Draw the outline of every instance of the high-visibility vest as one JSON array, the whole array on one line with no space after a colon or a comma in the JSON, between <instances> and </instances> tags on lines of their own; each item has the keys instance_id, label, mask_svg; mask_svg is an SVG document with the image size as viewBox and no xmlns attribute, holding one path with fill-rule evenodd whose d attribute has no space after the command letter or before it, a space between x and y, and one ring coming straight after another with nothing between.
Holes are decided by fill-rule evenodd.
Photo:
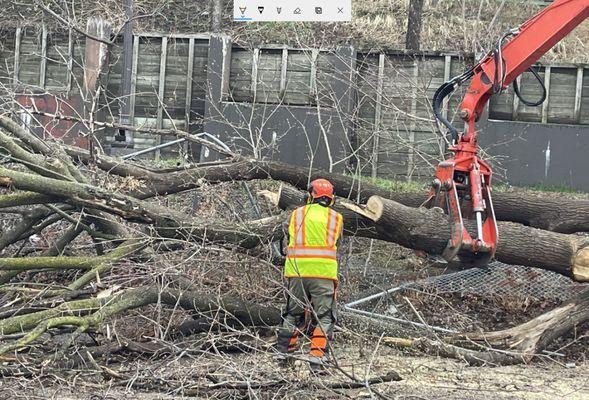
<instances>
[{"instance_id":1,"label":"high-visibility vest","mask_svg":"<svg viewBox=\"0 0 589 400\"><path fill-rule=\"evenodd\" d=\"M299 207L292 213L289 224L289 240L284 273L284 277L306 277L323 278L337 280L337 240L342 230L343 220L342 215L328 207L316 203Z\"/></svg>"}]
</instances>

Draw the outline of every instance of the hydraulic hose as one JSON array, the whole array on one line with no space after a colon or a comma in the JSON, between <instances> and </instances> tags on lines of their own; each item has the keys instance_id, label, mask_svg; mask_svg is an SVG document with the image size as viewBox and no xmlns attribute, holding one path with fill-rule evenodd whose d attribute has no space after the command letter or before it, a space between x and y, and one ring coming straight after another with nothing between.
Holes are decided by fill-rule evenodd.
<instances>
[{"instance_id":1,"label":"hydraulic hose","mask_svg":"<svg viewBox=\"0 0 589 400\"><path fill-rule=\"evenodd\" d=\"M454 78L440 86L436 91L433 98L433 110L435 118L439 121L446 127L451 134L453 144L457 143L458 139L458 131L451 123L441 112L444 99L455 91L456 87L460 86L463 82L471 78L474 74L472 68L461 75Z\"/></svg>"},{"instance_id":2,"label":"hydraulic hose","mask_svg":"<svg viewBox=\"0 0 589 400\"><path fill-rule=\"evenodd\" d=\"M542 89L542 93L541 97L538 101L534 102L529 101L523 98L520 92L519 87L517 83L517 79L513 81L513 88L515 93L522 103L527 106L531 107L535 107L540 105L546 100L547 96L547 90L542 79L539 75L536 70L531 67L527 69L534 75L534 76L540 84Z\"/></svg>"}]
</instances>

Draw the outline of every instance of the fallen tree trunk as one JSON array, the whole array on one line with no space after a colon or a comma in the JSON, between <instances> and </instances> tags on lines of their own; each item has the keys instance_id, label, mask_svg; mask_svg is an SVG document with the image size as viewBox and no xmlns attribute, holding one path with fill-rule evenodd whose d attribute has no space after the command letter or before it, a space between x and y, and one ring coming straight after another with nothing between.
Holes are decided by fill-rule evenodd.
<instances>
[{"instance_id":1,"label":"fallen tree trunk","mask_svg":"<svg viewBox=\"0 0 589 400\"><path fill-rule=\"evenodd\" d=\"M497 220L502 221L516 222L525 225L541 229L562 233L589 232L589 201L582 199L556 198L548 194L524 192L511 192L493 191L493 204ZM410 207L418 207L422 205L425 199L425 193L409 192L391 192L379 193L375 190L374 194L397 202Z\"/></svg>"},{"instance_id":2,"label":"fallen tree trunk","mask_svg":"<svg viewBox=\"0 0 589 400\"><path fill-rule=\"evenodd\" d=\"M148 198L156 195L171 194L200 187L204 183L215 183L239 180L268 179L278 180L292 185L302 190L306 189L310 180L320 177L327 178L333 183L338 196L364 203L373 195L389 199L410 207L418 207L426 200L426 190L419 192L386 189L354 177L315 169L312 170L279 162L237 157L231 161L179 169L172 171L156 172L109 156L99 156L96 165L103 170L122 176L133 176L144 181L145 186L129 194L138 198ZM538 228L562 233L589 232L589 200L556 198L552 196L518 192L505 192L495 191L493 195L495 212L497 220L516 222ZM82 149L66 148L69 155L83 162L89 162L89 155Z\"/></svg>"},{"instance_id":3,"label":"fallen tree trunk","mask_svg":"<svg viewBox=\"0 0 589 400\"><path fill-rule=\"evenodd\" d=\"M409 248L426 251L431 254L441 254L445 248L451 235L451 228L447 219L444 215L432 210L409 207L374 195L368 201L365 209L350 203L339 204L336 209L344 214L344 223L346 231L351 234L394 242ZM589 281L589 242L582 237L546 231L508 222L499 222L498 226L500 238L495 256L497 260L509 264L529 266L551 270L573 278L578 281ZM274 203L284 209L295 208L303 203L303 193L283 185L274 199ZM473 229L474 225L472 221L465 221L467 228Z\"/></svg>"},{"instance_id":4,"label":"fallen tree trunk","mask_svg":"<svg viewBox=\"0 0 589 400\"><path fill-rule=\"evenodd\" d=\"M589 242L585 238L533 228L510 222L498 222L499 240L495 256L497 260L510 264L530 266L554 271L572 277L578 281L589 281ZM378 196L373 196L367 201L366 210L357 210L376 222L377 230L385 240L393 241L407 247L435 254L441 254L451 236L451 227L445 215L435 211L421 208L412 208ZM477 230L473 221L465 220L465 228L471 232Z\"/></svg>"},{"instance_id":5,"label":"fallen tree trunk","mask_svg":"<svg viewBox=\"0 0 589 400\"><path fill-rule=\"evenodd\" d=\"M575 329L589 320L589 289L586 289L578 296L566 304L556 308L527 322L508 329L492 332L481 332L459 334L445 338L443 342L426 338L410 339L385 337L382 342L397 347L412 347L428 353L462 360L472 365L504 365L526 363L532 361L533 357L544 350L557 339L570 336Z\"/></svg>"},{"instance_id":6,"label":"fallen tree trunk","mask_svg":"<svg viewBox=\"0 0 589 400\"><path fill-rule=\"evenodd\" d=\"M282 216L276 216L239 225L226 222L205 221L159 205L153 204L124 195L115 194L101 188L76 182L58 180L16 171L0 167L0 186L28 191L37 191L54 196L74 205L109 212L130 221L153 225L160 235L164 237L177 238L190 241L206 239L211 242L222 242L236 244L244 248L252 248L268 240L281 237L280 223Z\"/></svg>"},{"instance_id":7,"label":"fallen tree trunk","mask_svg":"<svg viewBox=\"0 0 589 400\"><path fill-rule=\"evenodd\" d=\"M170 289L162 290L156 286L135 288L109 297L79 300L63 303L53 308L29 314L15 316L4 320L0 320L0 335L7 335L22 332L29 332L23 338L0 346L0 355L21 348L30 344L46 331L59 326L69 325L78 326L82 332L93 326L97 326L107 319L123 312L151 304L161 303L203 313L220 312L228 319L236 320L246 326L274 326L280 322L280 309L247 303L240 299L231 297L219 297L186 290Z\"/></svg>"}]
</instances>

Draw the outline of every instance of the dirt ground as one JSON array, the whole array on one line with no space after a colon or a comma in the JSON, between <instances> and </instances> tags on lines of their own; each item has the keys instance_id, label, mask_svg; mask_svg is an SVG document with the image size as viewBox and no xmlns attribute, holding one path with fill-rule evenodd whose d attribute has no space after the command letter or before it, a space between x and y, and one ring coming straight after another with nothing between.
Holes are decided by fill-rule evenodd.
<instances>
[{"instance_id":1,"label":"dirt ground","mask_svg":"<svg viewBox=\"0 0 589 400\"><path fill-rule=\"evenodd\" d=\"M403 381L377 384L368 389L341 390L323 388L324 384L351 381L333 367L322 377L310 376L303 362L299 361L289 370L280 369L270 353L262 352L225 358L222 366L213 367L216 358L213 354L207 360L184 357L163 362L152 361L147 364L139 361L109 367L110 371L106 374L84 372L68 377L52 377L50 371L33 382L11 378L0 381L0 399L75 399L102 400L136 399L140 400L213 398L310 399L367 398L411 399L589 399L589 364L573 365L563 365L556 361L547 360L528 365L497 367L470 367L458 361L420 355L408 355L394 349L374 343L369 347L339 343L336 347L337 362L343 370L361 380L367 377L382 376L393 369L401 375ZM186 395L165 386L172 381L191 380L208 370L226 382L250 380L252 386L251 390L204 389L205 383L198 392ZM130 382L124 384L107 376L116 373L135 375L137 385L145 377L165 376L160 388L138 389ZM265 388L253 388L256 382L270 382L281 379L286 382ZM256 365L256 376L251 376L252 365Z\"/></svg>"},{"instance_id":2,"label":"dirt ground","mask_svg":"<svg viewBox=\"0 0 589 400\"><path fill-rule=\"evenodd\" d=\"M380 336L415 337L425 334L406 325L388 324L380 330L353 318L348 314L340 313L341 330L336 337L334 353L337 366L332 361L325 376L310 376L306 362L299 360L292 369L280 369L270 345L274 339L271 331L213 332L182 338L166 338L167 351L147 356L129 352L98 358L94 365L83 365L74 370L54 371L50 369L35 372L34 378L11 377L0 380L0 399L118 400L123 399L153 400L158 399L228 399L241 398L264 399L310 399L369 398L402 399L589 399L589 349L587 345L589 329L581 326L574 339L566 338L550 347L551 351L561 354L542 355L529 365L471 367L460 361L430 356L412 350L392 348L383 344ZM342 262L342 273L340 305L355 298L366 291L387 289L400 282L436 274L410 252L395 245L378 243L371 249L366 241L355 242L347 260ZM437 323L450 321L455 325L464 320L464 328L508 327L526 320L558 304L550 303L534 309L534 303L489 300L471 296L437 296L441 302L407 293L412 302L427 321ZM145 318L156 311L148 309L114 321L111 327L118 335L137 341L159 343L146 327ZM271 283L258 279L234 279L224 270L219 277L209 271L206 276L212 286L242 292L257 282L259 293ZM329 385L357 380L383 376L394 370L402 377L401 381L375 384L361 389L331 389ZM225 350L241 339L243 334L252 347L238 352ZM214 387L220 384L241 384L245 382L251 387L239 390ZM23 360L34 356L34 351L21 355ZM0 363L0 368L11 363Z\"/></svg>"}]
</instances>

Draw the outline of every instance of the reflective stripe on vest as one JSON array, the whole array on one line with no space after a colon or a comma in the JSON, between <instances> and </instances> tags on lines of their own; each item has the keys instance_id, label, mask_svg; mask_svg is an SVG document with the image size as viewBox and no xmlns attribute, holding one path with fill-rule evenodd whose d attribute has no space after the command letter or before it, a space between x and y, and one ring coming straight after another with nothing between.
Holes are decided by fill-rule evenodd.
<instances>
[{"instance_id":1,"label":"reflective stripe on vest","mask_svg":"<svg viewBox=\"0 0 589 400\"><path fill-rule=\"evenodd\" d=\"M329 216L326 234L326 244L329 246L334 246L335 244L336 233L337 225L337 213L329 208Z\"/></svg>"},{"instance_id":2,"label":"reflective stripe on vest","mask_svg":"<svg viewBox=\"0 0 589 400\"><path fill-rule=\"evenodd\" d=\"M288 251L284 274L287 277L310 277L325 278L337 280L337 252L336 243L342 227L342 216L335 211L317 204L310 204L296 209L292 214L289 223L289 240Z\"/></svg>"},{"instance_id":3,"label":"reflective stripe on vest","mask_svg":"<svg viewBox=\"0 0 589 400\"><path fill-rule=\"evenodd\" d=\"M294 224L295 222L295 246L305 246L304 235L304 227L305 207L301 207L296 210Z\"/></svg>"},{"instance_id":4,"label":"reflective stripe on vest","mask_svg":"<svg viewBox=\"0 0 589 400\"><path fill-rule=\"evenodd\" d=\"M314 248L306 247L300 248L296 247L288 248L288 257L304 257L327 258L336 259L337 254L337 250L333 248Z\"/></svg>"}]
</instances>

